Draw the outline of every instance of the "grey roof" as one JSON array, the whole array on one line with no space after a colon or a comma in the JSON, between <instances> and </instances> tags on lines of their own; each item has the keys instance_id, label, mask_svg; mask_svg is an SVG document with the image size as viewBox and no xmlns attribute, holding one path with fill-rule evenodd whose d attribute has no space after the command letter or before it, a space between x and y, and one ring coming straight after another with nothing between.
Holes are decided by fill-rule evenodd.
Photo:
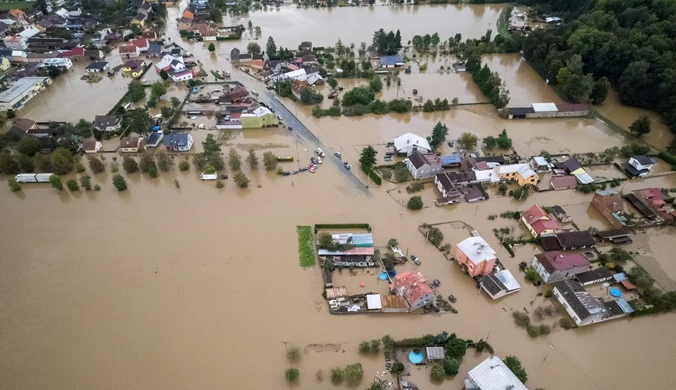
<instances>
[{"instance_id":1,"label":"grey roof","mask_svg":"<svg viewBox=\"0 0 676 390\"><path fill-rule=\"evenodd\" d=\"M560 293L562 298L567 302L570 307L581 321L590 316L602 313L607 313L607 309L599 299L594 297L582 287L579 282L572 280L563 280L555 285L555 287Z\"/></svg>"},{"instance_id":2,"label":"grey roof","mask_svg":"<svg viewBox=\"0 0 676 390\"><path fill-rule=\"evenodd\" d=\"M608 280L612 279L613 274L605 267L602 266L596 269L577 274L574 277L577 281L583 284L598 280L601 281Z\"/></svg>"},{"instance_id":3,"label":"grey roof","mask_svg":"<svg viewBox=\"0 0 676 390\"><path fill-rule=\"evenodd\" d=\"M0 93L0 102L11 102L36 85L44 82L50 78L46 77L25 77L18 80L6 90Z\"/></svg>"},{"instance_id":4,"label":"grey roof","mask_svg":"<svg viewBox=\"0 0 676 390\"><path fill-rule=\"evenodd\" d=\"M534 113L534 111L532 107L515 107L511 108L508 108L509 113L513 115L525 115Z\"/></svg>"},{"instance_id":5,"label":"grey roof","mask_svg":"<svg viewBox=\"0 0 676 390\"><path fill-rule=\"evenodd\" d=\"M187 145L188 141L189 135L184 133L173 133L164 137L162 141L164 145L175 147L182 147Z\"/></svg>"},{"instance_id":6,"label":"grey roof","mask_svg":"<svg viewBox=\"0 0 676 390\"><path fill-rule=\"evenodd\" d=\"M562 164L567 172L572 172L580 168L581 168L581 164L573 157L574 158L570 158L564 162Z\"/></svg>"},{"instance_id":7,"label":"grey roof","mask_svg":"<svg viewBox=\"0 0 676 390\"><path fill-rule=\"evenodd\" d=\"M426 350L428 360L439 360L444 359L445 355L443 347L437 347L439 346L435 347L427 347Z\"/></svg>"},{"instance_id":8,"label":"grey roof","mask_svg":"<svg viewBox=\"0 0 676 390\"><path fill-rule=\"evenodd\" d=\"M150 54L158 54L162 53L163 49L161 44L150 44L147 52Z\"/></svg>"},{"instance_id":9,"label":"grey roof","mask_svg":"<svg viewBox=\"0 0 676 390\"><path fill-rule=\"evenodd\" d=\"M104 128L110 126L114 126L117 124L118 120L118 116L112 115L106 116L96 116L94 122L95 127L100 128Z\"/></svg>"},{"instance_id":10,"label":"grey roof","mask_svg":"<svg viewBox=\"0 0 676 390\"><path fill-rule=\"evenodd\" d=\"M556 215L567 215L567 214L564 209L561 206L555 205L551 207L551 211Z\"/></svg>"},{"instance_id":11,"label":"grey roof","mask_svg":"<svg viewBox=\"0 0 676 390\"><path fill-rule=\"evenodd\" d=\"M500 292L507 289L502 282L491 274L483 277L480 281L481 286L492 296L494 296Z\"/></svg>"},{"instance_id":12,"label":"grey roof","mask_svg":"<svg viewBox=\"0 0 676 390\"><path fill-rule=\"evenodd\" d=\"M97 61L89 64L86 69L94 69L101 70L107 66L108 62L104 61Z\"/></svg>"},{"instance_id":13,"label":"grey roof","mask_svg":"<svg viewBox=\"0 0 676 390\"><path fill-rule=\"evenodd\" d=\"M505 158L502 156L487 156L485 157L477 157L476 156L475 161L479 162L483 161L484 162L503 164L505 163Z\"/></svg>"},{"instance_id":14,"label":"grey roof","mask_svg":"<svg viewBox=\"0 0 676 390\"><path fill-rule=\"evenodd\" d=\"M437 179L441 184L445 191L449 191L453 189L455 187L454 186L451 180L446 173L439 173L435 175Z\"/></svg>"},{"instance_id":15,"label":"grey roof","mask_svg":"<svg viewBox=\"0 0 676 390\"><path fill-rule=\"evenodd\" d=\"M416 150L411 153L408 157L408 158L412 164L416 169L418 169L429 163L426 159L421 153Z\"/></svg>"},{"instance_id":16,"label":"grey roof","mask_svg":"<svg viewBox=\"0 0 676 390\"><path fill-rule=\"evenodd\" d=\"M570 248L579 248L592 246L596 243L591 232L586 230L582 231L574 231L558 233L557 232L556 237L560 244L563 249Z\"/></svg>"},{"instance_id":17,"label":"grey roof","mask_svg":"<svg viewBox=\"0 0 676 390\"><path fill-rule=\"evenodd\" d=\"M393 56L385 56L381 57L380 61L381 65L386 66L400 64L404 62L401 56L395 55Z\"/></svg>"},{"instance_id":18,"label":"grey roof","mask_svg":"<svg viewBox=\"0 0 676 390\"><path fill-rule=\"evenodd\" d=\"M642 165L651 165L655 163L655 161L653 158L646 156L642 155L639 155L630 157L634 159Z\"/></svg>"}]
</instances>

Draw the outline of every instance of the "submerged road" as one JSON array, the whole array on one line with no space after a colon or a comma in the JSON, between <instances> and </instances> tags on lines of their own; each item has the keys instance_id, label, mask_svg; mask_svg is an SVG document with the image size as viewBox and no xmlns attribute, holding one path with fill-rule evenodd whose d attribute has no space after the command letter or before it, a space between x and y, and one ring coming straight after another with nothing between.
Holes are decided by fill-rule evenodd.
<instances>
[{"instance_id":1,"label":"submerged road","mask_svg":"<svg viewBox=\"0 0 676 390\"><path fill-rule=\"evenodd\" d=\"M360 181L354 173L343 166L343 160L336 157L332 153L293 113L282 103L277 99L273 92L267 92L269 100L270 106L275 110L275 114L280 116L287 126L293 128L294 137L301 137L307 141L312 146L313 150L320 148L327 154L323 159L324 163L331 161L353 184L355 188L365 195L370 196L370 192L366 184ZM352 169L359 169L357 161L352 165Z\"/></svg>"}]
</instances>

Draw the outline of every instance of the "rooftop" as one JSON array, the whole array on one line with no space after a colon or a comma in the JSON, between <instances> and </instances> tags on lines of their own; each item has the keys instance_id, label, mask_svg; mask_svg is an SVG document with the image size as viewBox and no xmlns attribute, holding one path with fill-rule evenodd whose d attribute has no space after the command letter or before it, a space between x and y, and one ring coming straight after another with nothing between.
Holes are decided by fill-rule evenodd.
<instances>
[{"instance_id":1,"label":"rooftop","mask_svg":"<svg viewBox=\"0 0 676 390\"><path fill-rule=\"evenodd\" d=\"M47 77L25 77L18 80L6 90L0 93L0 102L11 102L36 85L44 82L50 79Z\"/></svg>"},{"instance_id":2,"label":"rooftop","mask_svg":"<svg viewBox=\"0 0 676 390\"><path fill-rule=\"evenodd\" d=\"M597 298L593 296L583 288L579 282L572 280L563 280L555 285L555 288L559 290L562 298L567 302L570 307L576 314L579 319L582 320L592 315L596 315L604 313L608 313L606 306Z\"/></svg>"},{"instance_id":3,"label":"rooftop","mask_svg":"<svg viewBox=\"0 0 676 390\"><path fill-rule=\"evenodd\" d=\"M583 256L576 253L571 254L554 251L539 253L534 256L545 269L550 274L557 271L566 271L581 267L589 267L589 261Z\"/></svg>"},{"instance_id":4,"label":"rooftop","mask_svg":"<svg viewBox=\"0 0 676 390\"><path fill-rule=\"evenodd\" d=\"M104 61L97 61L89 64L86 69L101 70L107 66L108 64L108 62Z\"/></svg>"},{"instance_id":5,"label":"rooftop","mask_svg":"<svg viewBox=\"0 0 676 390\"><path fill-rule=\"evenodd\" d=\"M555 189L565 188L569 188L577 186L577 180L575 176L566 175L564 176L559 176L552 178L551 183L552 187Z\"/></svg>"},{"instance_id":6,"label":"rooftop","mask_svg":"<svg viewBox=\"0 0 676 390\"><path fill-rule=\"evenodd\" d=\"M404 150L411 145L415 145L426 149L431 151L431 148L427 140L423 137L421 137L412 133L407 133L395 138L394 139L394 146L397 151L401 151Z\"/></svg>"},{"instance_id":7,"label":"rooftop","mask_svg":"<svg viewBox=\"0 0 676 390\"><path fill-rule=\"evenodd\" d=\"M488 261L496 258L496 253L482 237L478 236L472 236L474 237L469 237L457 244L457 247L475 264L479 264L485 261Z\"/></svg>"},{"instance_id":8,"label":"rooftop","mask_svg":"<svg viewBox=\"0 0 676 390\"><path fill-rule=\"evenodd\" d=\"M382 56L380 60L381 65L386 66L401 64L403 63L403 60L401 56L395 55L393 56Z\"/></svg>"},{"instance_id":9,"label":"rooftop","mask_svg":"<svg viewBox=\"0 0 676 390\"><path fill-rule=\"evenodd\" d=\"M434 294L434 292L427 283L427 281L419 271L406 271L394 277L390 287L396 294L404 297L409 304L411 304L419 299L419 298L428 294Z\"/></svg>"},{"instance_id":10,"label":"rooftop","mask_svg":"<svg viewBox=\"0 0 676 390\"><path fill-rule=\"evenodd\" d=\"M655 159L642 155L639 155L635 156L630 157L635 160L642 165L651 165L655 163Z\"/></svg>"},{"instance_id":11,"label":"rooftop","mask_svg":"<svg viewBox=\"0 0 676 390\"><path fill-rule=\"evenodd\" d=\"M588 283L599 280L600 281L611 280L613 275L606 267L602 266L599 268L581 273L575 275L576 280L581 283Z\"/></svg>"},{"instance_id":12,"label":"rooftop","mask_svg":"<svg viewBox=\"0 0 676 390\"><path fill-rule=\"evenodd\" d=\"M503 390L507 389L514 390L528 390L526 386L519 380L498 356L491 356L468 372L466 380L470 382L469 387L466 383L466 388L477 388L483 390Z\"/></svg>"}]
</instances>

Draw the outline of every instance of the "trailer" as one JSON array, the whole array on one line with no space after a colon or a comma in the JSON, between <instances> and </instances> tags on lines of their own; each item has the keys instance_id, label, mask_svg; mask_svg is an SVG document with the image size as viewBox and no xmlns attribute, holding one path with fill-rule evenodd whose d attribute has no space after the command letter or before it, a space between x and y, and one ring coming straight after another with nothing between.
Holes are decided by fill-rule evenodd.
<instances>
[{"instance_id":1,"label":"trailer","mask_svg":"<svg viewBox=\"0 0 676 390\"><path fill-rule=\"evenodd\" d=\"M218 179L218 175L214 173L215 174L211 174L203 173L200 176L200 180L216 180Z\"/></svg>"},{"instance_id":2,"label":"trailer","mask_svg":"<svg viewBox=\"0 0 676 390\"><path fill-rule=\"evenodd\" d=\"M40 173L36 174L30 173L32 174L19 174L15 176L15 180L19 183L48 183L50 179L53 174L51 173Z\"/></svg>"}]
</instances>

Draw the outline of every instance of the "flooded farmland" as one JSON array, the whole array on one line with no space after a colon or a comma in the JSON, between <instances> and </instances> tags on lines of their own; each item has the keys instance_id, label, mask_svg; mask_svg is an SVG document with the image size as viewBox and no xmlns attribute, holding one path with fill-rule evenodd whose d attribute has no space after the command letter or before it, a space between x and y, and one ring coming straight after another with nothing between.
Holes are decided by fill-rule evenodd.
<instances>
[{"instance_id":1,"label":"flooded farmland","mask_svg":"<svg viewBox=\"0 0 676 390\"><path fill-rule=\"evenodd\" d=\"M402 212L397 200L409 198L392 183L370 189L371 196L364 196L337 166L326 163L315 173L282 178L272 172L244 170L252 181L247 190L237 189L230 179L220 191L209 182L200 182L193 168L188 172L162 173L157 180L141 174L126 175L130 190L119 194L111 185L111 171L91 176L102 188L101 192L57 193L46 184L26 185L16 195L7 191L6 177L0 177L0 247L4 248L0 268L0 377L6 389L74 388L213 389L287 389L283 373L287 366L286 349L294 345L301 349L298 389L330 389L330 368L360 362L365 373L361 388L386 365L383 358L358 355L358 343L390 334L394 339L448 331L473 340L487 337L499 356L518 355L528 372L528 387L552 389L672 389L676 379L671 363L676 357L676 342L659 330L673 326L675 317L666 315L629 319L568 331L557 328L548 336L534 340L512 322L511 310L532 310L547 303L517 270L520 261L530 261L537 250L531 246L519 246L511 259L492 232L492 228L511 227L522 234L524 228L507 219L488 220L488 216L511 210L523 210L534 204L559 205L567 209L581 227L604 227L602 218L587 206L592 196L573 191L537 193L521 203L507 197L492 196L488 202ZM427 278L441 280L440 295L456 295L458 314L330 316L323 297L319 267L299 268L296 224L369 222L378 247L393 237L423 261L419 269ZM499 118L491 106L471 106L440 113L314 119L308 109L284 102L331 150L342 150L344 159L356 163L362 144L382 144L407 131L427 136L437 120L448 124L450 140L469 130L481 138L507 129L517 151L525 157L545 149L551 152L588 152L625 144L626 140L594 120L557 120L507 121ZM522 285L522 290L499 301L490 301L461 270L430 245L417 230L418 224L462 220L479 231ZM297 158L288 166L307 162L314 147L282 128L220 134L222 143L243 152L251 148ZM291 20L288 28L295 29L306 11L321 16L350 12L377 13L384 23L408 8L378 7L374 12L367 9L297 10L289 8L250 15L255 25L261 24L265 36L275 23ZM217 54L210 55L203 45L182 42L174 30L166 34L191 50L207 69L230 70L229 50L247 42L217 43ZM467 371L486 357L469 350L456 377L436 386L429 383L429 368L414 369L411 379L423 388L460 388ZM60 109L56 118L35 107L25 111L49 119L68 118L112 107L90 98L75 105L46 99ZM374 274L344 272L335 277L353 292L386 291ZM476 92L445 92L429 74L415 74L426 96L481 98ZM472 6L468 15L465 6L437 22L462 24L470 15L498 13L501 6ZM645 255L668 258L670 230L649 237ZM294 36L283 27L273 34L280 44L294 46L304 37L297 30ZM674 175L625 183L627 187L674 183ZM443 229L447 242L454 244L468 233L448 226ZM328 43L335 42L340 25L330 29L317 27ZM262 91L262 85L238 71L232 77ZM69 82L69 77L58 80L47 93L79 94L56 85ZM437 75L466 83L469 91L477 90L467 75ZM196 152L207 135L217 132L193 130ZM429 187L420 194L428 206L438 195ZM418 13L451 9L457 7L416 7ZM108 88L127 88L119 74ZM369 38L374 21L359 34ZM513 58L503 66L518 66L524 66ZM321 384L314 379L317 370L324 372ZM169 9L169 21L176 18L177 9ZM394 92L386 88L383 93L389 100ZM354 169L364 183L367 177Z\"/></svg>"}]
</instances>

